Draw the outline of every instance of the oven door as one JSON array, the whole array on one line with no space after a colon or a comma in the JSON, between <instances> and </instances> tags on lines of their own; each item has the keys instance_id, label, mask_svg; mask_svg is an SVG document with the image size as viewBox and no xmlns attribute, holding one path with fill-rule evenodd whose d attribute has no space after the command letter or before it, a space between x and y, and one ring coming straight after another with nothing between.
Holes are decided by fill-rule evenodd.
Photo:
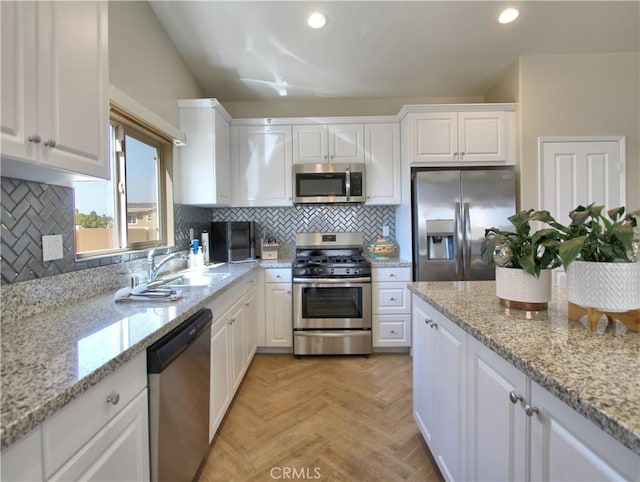
<instances>
[{"instance_id":1,"label":"oven door","mask_svg":"<svg viewBox=\"0 0 640 482\"><path fill-rule=\"evenodd\" d=\"M331 279L293 279L293 325L295 330L314 329L371 329L371 285L370 278Z\"/></svg>"}]
</instances>

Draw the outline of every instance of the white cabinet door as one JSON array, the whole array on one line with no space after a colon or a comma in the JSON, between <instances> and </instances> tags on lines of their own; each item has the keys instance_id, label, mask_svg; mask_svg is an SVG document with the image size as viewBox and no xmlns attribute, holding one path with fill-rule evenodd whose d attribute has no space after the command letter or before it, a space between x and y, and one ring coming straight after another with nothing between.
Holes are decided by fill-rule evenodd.
<instances>
[{"instance_id":1,"label":"white cabinet door","mask_svg":"<svg viewBox=\"0 0 640 482\"><path fill-rule=\"evenodd\" d=\"M535 383L531 381L531 405L539 411L532 414L531 429L531 480L552 481L571 481L638 480L640 467L638 456Z\"/></svg>"},{"instance_id":2,"label":"white cabinet door","mask_svg":"<svg viewBox=\"0 0 640 482\"><path fill-rule=\"evenodd\" d=\"M414 417L446 481L466 480L466 450L467 430L466 419L467 401L466 352L467 348L466 335L464 331L423 301L414 296L413 307L414 345Z\"/></svg>"},{"instance_id":3,"label":"white cabinet door","mask_svg":"<svg viewBox=\"0 0 640 482\"><path fill-rule=\"evenodd\" d=\"M266 342L268 347L293 347L292 305L291 283L265 283L265 304Z\"/></svg>"},{"instance_id":4,"label":"white cabinet door","mask_svg":"<svg viewBox=\"0 0 640 482\"><path fill-rule=\"evenodd\" d=\"M457 112L432 112L430 113L422 113L410 114L410 159L411 163L442 161L458 161L457 116Z\"/></svg>"},{"instance_id":5,"label":"white cabinet door","mask_svg":"<svg viewBox=\"0 0 640 482\"><path fill-rule=\"evenodd\" d=\"M230 377L231 385L231 393L233 397L242 379L244 372L245 366L243 333L244 329L245 320L244 299L239 299L230 310L229 317L229 331L231 371Z\"/></svg>"},{"instance_id":6,"label":"white cabinet door","mask_svg":"<svg viewBox=\"0 0 640 482\"><path fill-rule=\"evenodd\" d=\"M293 164L316 163L324 163L329 162L327 137L328 135L327 125L294 125L292 130L293 134Z\"/></svg>"},{"instance_id":7,"label":"white cabinet door","mask_svg":"<svg viewBox=\"0 0 640 482\"><path fill-rule=\"evenodd\" d=\"M181 204L201 206L228 206L231 202L231 189L230 130L228 120L228 115L222 115L218 110L223 108L215 100L209 99L179 100L181 130L185 133L187 141L186 145L180 148L179 175L179 185L177 190L177 201Z\"/></svg>"},{"instance_id":8,"label":"white cabinet door","mask_svg":"<svg viewBox=\"0 0 640 482\"><path fill-rule=\"evenodd\" d=\"M149 458L148 411L147 389L145 388L138 396L83 447L48 480L54 481L80 480L93 481L117 481L150 480Z\"/></svg>"},{"instance_id":9,"label":"white cabinet door","mask_svg":"<svg viewBox=\"0 0 640 482\"><path fill-rule=\"evenodd\" d=\"M328 127L328 138L329 144L328 148L329 158L329 162L342 163L361 163L365 162L364 153L364 131L363 124L330 124Z\"/></svg>"},{"instance_id":10,"label":"white cabinet door","mask_svg":"<svg viewBox=\"0 0 640 482\"><path fill-rule=\"evenodd\" d=\"M436 420L435 403L436 392L434 354L435 331L431 328L432 319L427 310L426 303L414 298L412 317L413 335L413 389L414 395L413 400L414 418L434 456Z\"/></svg>"},{"instance_id":11,"label":"white cabinet door","mask_svg":"<svg viewBox=\"0 0 640 482\"><path fill-rule=\"evenodd\" d=\"M507 132L504 112L493 112L462 112L458 114L458 160L463 161L486 162L507 160L507 145L506 138Z\"/></svg>"},{"instance_id":12,"label":"white cabinet door","mask_svg":"<svg viewBox=\"0 0 640 482\"><path fill-rule=\"evenodd\" d=\"M239 126L237 131L238 141L238 158L234 166L235 170L233 176L235 185L233 206L289 206L293 205L292 196L292 167L291 144L291 126Z\"/></svg>"},{"instance_id":13,"label":"white cabinet door","mask_svg":"<svg viewBox=\"0 0 640 482\"><path fill-rule=\"evenodd\" d=\"M364 125L365 147L366 182L365 189L367 205L398 205L402 203L401 190L400 153L400 129L398 123L371 123Z\"/></svg>"},{"instance_id":14,"label":"white cabinet door","mask_svg":"<svg viewBox=\"0 0 640 482\"><path fill-rule=\"evenodd\" d=\"M255 287L252 287L247 293L244 298L245 314L245 321L244 325L245 331L243 335L244 343L244 349L243 354L245 358L245 367L249 366L256 351L257 347L257 322L258 316L257 291Z\"/></svg>"},{"instance_id":15,"label":"white cabinet door","mask_svg":"<svg viewBox=\"0 0 640 482\"><path fill-rule=\"evenodd\" d=\"M467 480L465 472L465 458L467 433L466 428L466 339L464 331L442 316L436 316L433 328L436 331L433 356L436 358L430 361L436 366L435 385L434 389L436 394L435 409L437 420L437 450L436 459L446 479L454 481L460 481Z\"/></svg>"},{"instance_id":16,"label":"white cabinet door","mask_svg":"<svg viewBox=\"0 0 640 482\"><path fill-rule=\"evenodd\" d=\"M108 109L107 2L82 2L46 2L22 3L2 2L2 64L13 68L3 68L2 119L2 152L7 158L3 166L3 175L41 181L68 179L72 180L80 175L109 179L108 143ZM46 168L53 168L55 175Z\"/></svg>"},{"instance_id":17,"label":"white cabinet door","mask_svg":"<svg viewBox=\"0 0 640 482\"><path fill-rule=\"evenodd\" d=\"M1 471L0 480L15 482L28 482L44 480L41 426L38 427L9 447L3 450L0 456L0 469Z\"/></svg>"},{"instance_id":18,"label":"white cabinet door","mask_svg":"<svg viewBox=\"0 0 640 482\"><path fill-rule=\"evenodd\" d=\"M37 134L36 75L35 51L36 47L35 2L16 2L4 1L0 3L1 15L1 58L2 62L1 77L2 82L0 112L0 127L2 155L33 162L37 160L37 144L26 139Z\"/></svg>"},{"instance_id":19,"label":"white cabinet door","mask_svg":"<svg viewBox=\"0 0 640 482\"><path fill-rule=\"evenodd\" d=\"M374 347L411 347L411 316L408 314L394 314L392 315L372 315L372 343Z\"/></svg>"},{"instance_id":20,"label":"white cabinet door","mask_svg":"<svg viewBox=\"0 0 640 482\"><path fill-rule=\"evenodd\" d=\"M525 456L526 452L526 416L524 410L524 405L527 398L527 377L512 365L475 339L469 337L468 364L468 475L468 479L476 481L489 481L504 480L515 481L526 480Z\"/></svg>"},{"instance_id":21,"label":"white cabinet door","mask_svg":"<svg viewBox=\"0 0 640 482\"><path fill-rule=\"evenodd\" d=\"M229 312L225 312L224 314L214 321L211 331L211 355L210 378L210 401L209 424L209 441L212 440L225 414L231 400L230 389L231 388L230 377L231 372L229 354Z\"/></svg>"},{"instance_id":22,"label":"white cabinet door","mask_svg":"<svg viewBox=\"0 0 640 482\"><path fill-rule=\"evenodd\" d=\"M41 162L56 168L104 178L108 178L108 60L107 55L108 41L107 2L38 2L37 28L38 36L38 130L42 138Z\"/></svg>"},{"instance_id":23,"label":"white cabinet door","mask_svg":"<svg viewBox=\"0 0 640 482\"><path fill-rule=\"evenodd\" d=\"M329 162L344 163L364 162L364 133L363 124L331 124L327 125L315 124L308 125L293 125L293 164L314 163L325 163Z\"/></svg>"}]
</instances>

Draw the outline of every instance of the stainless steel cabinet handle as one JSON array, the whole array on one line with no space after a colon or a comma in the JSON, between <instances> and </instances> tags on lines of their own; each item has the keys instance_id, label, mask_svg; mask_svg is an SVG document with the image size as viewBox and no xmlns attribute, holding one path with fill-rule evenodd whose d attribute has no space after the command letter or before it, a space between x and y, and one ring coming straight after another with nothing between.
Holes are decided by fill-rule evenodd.
<instances>
[{"instance_id":1,"label":"stainless steel cabinet handle","mask_svg":"<svg viewBox=\"0 0 640 482\"><path fill-rule=\"evenodd\" d=\"M45 141L44 145L48 147L54 148L56 145L56 141L54 139L50 139L46 141Z\"/></svg>"},{"instance_id":2,"label":"stainless steel cabinet handle","mask_svg":"<svg viewBox=\"0 0 640 482\"><path fill-rule=\"evenodd\" d=\"M539 409L528 404L526 404L524 408L526 415L530 417L533 416L534 413L539 413Z\"/></svg>"},{"instance_id":3,"label":"stainless steel cabinet handle","mask_svg":"<svg viewBox=\"0 0 640 482\"><path fill-rule=\"evenodd\" d=\"M511 391L509 394L509 398L512 403L515 404L519 401L523 401L523 397L515 392L516 391Z\"/></svg>"},{"instance_id":4,"label":"stainless steel cabinet handle","mask_svg":"<svg viewBox=\"0 0 640 482\"><path fill-rule=\"evenodd\" d=\"M112 404L112 405L116 405L119 403L120 397L118 393L116 392L114 392L108 396L106 400L106 402Z\"/></svg>"},{"instance_id":5,"label":"stainless steel cabinet handle","mask_svg":"<svg viewBox=\"0 0 640 482\"><path fill-rule=\"evenodd\" d=\"M30 142L39 143L41 142L41 138L38 134L34 134L30 136L26 139Z\"/></svg>"}]
</instances>

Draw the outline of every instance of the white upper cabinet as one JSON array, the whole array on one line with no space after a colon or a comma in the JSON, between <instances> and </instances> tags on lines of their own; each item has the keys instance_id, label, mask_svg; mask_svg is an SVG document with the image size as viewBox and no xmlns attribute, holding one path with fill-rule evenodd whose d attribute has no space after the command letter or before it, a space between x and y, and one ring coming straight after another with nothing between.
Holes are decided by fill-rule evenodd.
<instances>
[{"instance_id":1,"label":"white upper cabinet","mask_svg":"<svg viewBox=\"0 0 640 482\"><path fill-rule=\"evenodd\" d=\"M233 206L265 207L270 206L289 206L293 204L292 195L291 125L261 126L249 126L243 125L232 128L233 145L237 152L234 156L232 178L234 183L233 198Z\"/></svg>"},{"instance_id":2,"label":"white upper cabinet","mask_svg":"<svg viewBox=\"0 0 640 482\"><path fill-rule=\"evenodd\" d=\"M82 178L109 178L108 145L108 22L107 2L2 2L2 100L1 123L3 166L3 175L36 181L53 182L67 182Z\"/></svg>"},{"instance_id":3,"label":"white upper cabinet","mask_svg":"<svg viewBox=\"0 0 640 482\"><path fill-rule=\"evenodd\" d=\"M409 159L411 163L511 163L515 162L515 131L513 111L491 110L476 110L468 112L455 112L438 110L433 112L418 112L409 114Z\"/></svg>"},{"instance_id":4,"label":"white upper cabinet","mask_svg":"<svg viewBox=\"0 0 640 482\"><path fill-rule=\"evenodd\" d=\"M364 125L365 141L365 188L366 200L365 205L398 205L402 203L401 190L400 149L400 131L399 124L394 121L389 123L368 123Z\"/></svg>"},{"instance_id":5,"label":"white upper cabinet","mask_svg":"<svg viewBox=\"0 0 640 482\"><path fill-rule=\"evenodd\" d=\"M180 126L186 137L186 145L180 149L179 176L179 189L176 189L176 203L200 206L227 206L231 204L230 123L231 117L215 99L178 100L180 115Z\"/></svg>"},{"instance_id":6,"label":"white upper cabinet","mask_svg":"<svg viewBox=\"0 0 640 482\"><path fill-rule=\"evenodd\" d=\"M346 124L323 124L293 125L293 164L312 163L360 163L365 162L364 151L364 126L360 123Z\"/></svg>"}]
</instances>

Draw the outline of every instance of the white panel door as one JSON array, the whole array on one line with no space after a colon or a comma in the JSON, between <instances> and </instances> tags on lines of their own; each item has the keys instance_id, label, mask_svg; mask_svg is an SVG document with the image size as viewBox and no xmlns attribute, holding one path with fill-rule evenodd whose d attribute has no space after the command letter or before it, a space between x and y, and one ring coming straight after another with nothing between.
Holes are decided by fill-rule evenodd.
<instances>
[{"instance_id":1,"label":"white panel door","mask_svg":"<svg viewBox=\"0 0 640 482\"><path fill-rule=\"evenodd\" d=\"M570 223L569 212L579 205L594 203L604 205L606 210L625 205L625 170L624 166L625 152L624 137L615 138L611 137L584 138L541 138L539 149L540 208L547 210L561 223L566 225ZM557 271L554 282L564 283L564 272Z\"/></svg>"}]
</instances>

